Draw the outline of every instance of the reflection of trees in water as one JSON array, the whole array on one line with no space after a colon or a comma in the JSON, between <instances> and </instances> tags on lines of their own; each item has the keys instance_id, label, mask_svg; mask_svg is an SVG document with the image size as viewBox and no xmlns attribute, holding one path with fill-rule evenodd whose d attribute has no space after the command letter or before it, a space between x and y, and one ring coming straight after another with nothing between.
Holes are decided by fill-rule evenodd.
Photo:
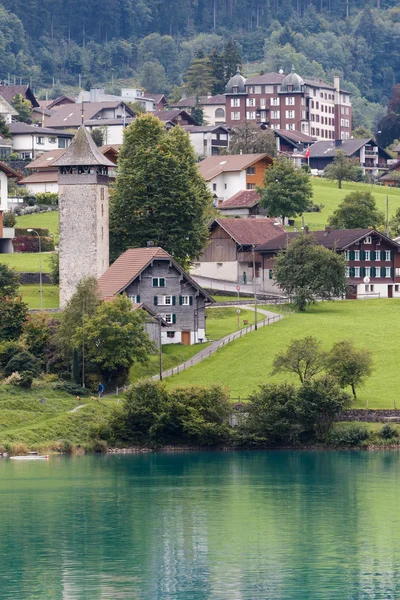
<instances>
[{"instance_id":1,"label":"reflection of trees in water","mask_svg":"<svg viewBox=\"0 0 400 600\"><path fill-rule=\"evenodd\" d=\"M397 452L267 452L167 454L52 459L47 466L19 465L17 469L4 462L0 462L0 507L1 599L95 600L99 598L126 598L142 600L160 600L180 598L199 600L245 600L257 598L309 600L400 597L399 567L400 561L396 478L400 463Z\"/></svg>"}]
</instances>

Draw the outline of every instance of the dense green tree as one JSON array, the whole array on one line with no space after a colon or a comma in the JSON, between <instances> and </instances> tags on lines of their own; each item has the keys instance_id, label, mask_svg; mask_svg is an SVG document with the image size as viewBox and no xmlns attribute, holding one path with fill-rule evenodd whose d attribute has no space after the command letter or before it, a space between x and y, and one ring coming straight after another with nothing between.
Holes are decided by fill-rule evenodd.
<instances>
[{"instance_id":1,"label":"dense green tree","mask_svg":"<svg viewBox=\"0 0 400 600\"><path fill-rule=\"evenodd\" d=\"M384 215L377 208L375 199L371 192L363 190L364 191L356 191L351 193L346 196L328 220L330 225L335 229L378 228L384 224Z\"/></svg>"},{"instance_id":2,"label":"dense green tree","mask_svg":"<svg viewBox=\"0 0 400 600\"><path fill-rule=\"evenodd\" d=\"M26 320L28 312L28 306L23 301L21 297L9 298L11 297L0 298L0 340L17 340L22 332L23 325Z\"/></svg>"},{"instance_id":3,"label":"dense green tree","mask_svg":"<svg viewBox=\"0 0 400 600\"><path fill-rule=\"evenodd\" d=\"M23 350L13 356L4 368L4 373L8 376L15 372L22 373L27 371L31 373L35 376L38 376L40 373L40 362L34 355L27 351Z\"/></svg>"},{"instance_id":4,"label":"dense green tree","mask_svg":"<svg viewBox=\"0 0 400 600\"><path fill-rule=\"evenodd\" d=\"M144 63L140 72L140 83L149 93L167 93L169 89L169 85L164 68L158 61L155 60Z\"/></svg>"},{"instance_id":5,"label":"dense green tree","mask_svg":"<svg viewBox=\"0 0 400 600\"><path fill-rule=\"evenodd\" d=\"M7 124L2 116L0 116L0 136L2 136L4 138L10 138L10 131Z\"/></svg>"},{"instance_id":6,"label":"dense green tree","mask_svg":"<svg viewBox=\"0 0 400 600\"><path fill-rule=\"evenodd\" d=\"M266 153L273 158L276 154L276 144L275 135L272 130L262 130L254 123L248 121L242 125L238 125L231 128L231 135L229 147L229 154L247 154Z\"/></svg>"},{"instance_id":7,"label":"dense green tree","mask_svg":"<svg viewBox=\"0 0 400 600\"><path fill-rule=\"evenodd\" d=\"M363 126L358 127L352 131L352 136L357 139L363 139L372 138L374 137L372 131Z\"/></svg>"},{"instance_id":8,"label":"dense green tree","mask_svg":"<svg viewBox=\"0 0 400 600\"><path fill-rule=\"evenodd\" d=\"M0 263L0 297L14 297L18 291L19 285L19 274L5 264Z\"/></svg>"},{"instance_id":9,"label":"dense green tree","mask_svg":"<svg viewBox=\"0 0 400 600\"><path fill-rule=\"evenodd\" d=\"M88 371L93 368L99 371L103 379L108 382L117 380L119 384L125 384L129 374L129 370L135 361L141 363L147 362L149 354L154 350L154 345L150 340L145 329L146 315L142 310L133 311L131 301L124 295L118 295L111 301L101 303L97 308L95 313L91 316L85 315L81 326L77 328L71 342L75 348L80 348L84 345Z\"/></svg>"},{"instance_id":10,"label":"dense green tree","mask_svg":"<svg viewBox=\"0 0 400 600\"><path fill-rule=\"evenodd\" d=\"M223 56L215 47L210 55L209 55L214 83L211 91L213 95L219 94L223 94L225 91L225 68Z\"/></svg>"},{"instance_id":11,"label":"dense green tree","mask_svg":"<svg viewBox=\"0 0 400 600\"><path fill-rule=\"evenodd\" d=\"M12 101L12 105L18 113L18 120L27 123L32 123L32 105L30 101L25 99L21 94L16 94Z\"/></svg>"},{"instance_id":12,"label":"dense green tree","mask_svg":"<svg viewBox=\"0 0 400 600\"><path fill-rule=\"evenodd\" d=\"M302 213L309 207L313 193L310 175L303 170L295 168L292 162L284 157L278 157L273 162L272 166L266 169L264 178L263 187L258 189L261 199L261 205L266 209L269 216L293 217Z\"/></svg>"},{"instance_id":13,"label":"dense green tree","mask_svg":"<svg viewBox=\"0 0 400 600\"><path fill-rule=\"evenodd\" d=\"M393 216L390 220L389 223L390 233L391 237L396 237L400 235L400 208L398 208ZM400 173L399 175L399 183L400 181Z\"/></svg>"},{"instance_id":14,"label":"dense green tree","mask_svg":"<svg viewBox=\"0 0 400 600\"><path fill-rule=\"evenodd\" d=\"M362 386L365 382L366 378L371 375L373 368L372 352L367 348L357 349L351 340L343 340L335 343L329 354L327 362L328 367L328 371L338 382L343 387L350 386L352 390L354 400L357 400L356 392L356 388Z\"/></svg>"},{"instance_id":15,"label":"dense green tree","mask_svg":"<svg viewBox=\"0 0 400 600\"><path fill-rule=\"evenodd\" d=\"M204 112L202 108L199 103L199 98L197 95L196 99L196 103L195 106L191 108L191 112L190 110L191 115L200 126L204 123Z\"/></svg>"},{"instance_id":16,"label":"dense green tree","mask_svg":"<svg viewBox=\"0 0 400 600\"><path fill-rule=\"evenodd\" d=\"M186 74L186 87L189 95L203 95L207 96L213 90L215 82L213 74L212 63L208 57L197 57L192 62Z\"/></svg>"},{"instance_id":17,"label":"dense green tree","mask_svg":"<svg viewBox=\"0 0 400 600\"><path fill-rule=\"evenodd\" d=\"M91 131L91 135L95 143L98 147L102 146L104 143L104 130L98 127L96 128L95 128Z\"/></svg>"},{"instance_id":18,"label":"dense green tree","mask_svg":"<svg viewBox=\"0 0 400 600\"><path fill-rule=\"evenodd\" d=\"M342 189L342 181L355 181L359 178L360 168L357 159L353 159L346 156L342 150L338 150L334 159L324 170L324 176L328 179L333 180L337 180L339 189Z\"/></svg>"},{"instance_id":19,"label":"dense green tree","mask_svg":"<svg viewBox=\"0 0 400 600\"><path fill-rule=\"evenodd\" d=\"M37 358L44 360L52 333L51 321L52 317L47 313L35 313L29 315L23 325L22 333L20 338L30 353Z\"/></svg>"},{"instance_id":20,"label":"dense green tree","mask_svg":"<svg viewBox=\"0 0 400 600\"><path fill-rule=\"evenodd\" d=\"M305 311L308 305L314 303L319 299L329 300L336 297L342 297L346 294L347 282L345 275L345 258L341 255L322 246L318 245L312 234L301 234L290 243L287 248L279 253L275 260L275 278L280 287L292 300L295 306L301 311Z\"/></svg>"},{"instance_id":21,"label":"dense green tree","mask_svg":"<svg viewBox=\"0 0 400 600\"><path fill-rule=\"evenodd\" d=\"M326 359L326 353L322 351L319 341L314 336L309 336L301 339L293 340L285 351L280 353L274 358L272 375L283 371L296 374L299 378L301 383L307 381L323 371L325 367Z\"/></svg>"},{"instance_id":22,"label":"dense green tree","mask_svg":"<svg viewBox=\"0 0 400 600\"><path fill-rule=\"evenodd\" d=\"M124 141L119 157L119 166L115 192L110 203L110 248L113 261L128 248L145 246L149 240L162 247L184 265L190 260L200 255L208 238L207 216L209 216L212 204L212 198L203 179L196 168L196 158L188 136L181 127L176 127L167 132L160 121L152 115L139 116L126 130Z\"/></svg>"},{"instance_id":23,"label":"dense green tree","mask_svg":"<svg viewBox=\"0 0 400 600\"><path fill-rule=\"evenodd\" d=\"M223 49L222 56L223 63L224 67L224 75L225 79L224 83L226 84L229 79L236 73L237 69L241 67L242 59L237 44L233 40L229 40L225 45Z\"/></svg>"}]
</instances>

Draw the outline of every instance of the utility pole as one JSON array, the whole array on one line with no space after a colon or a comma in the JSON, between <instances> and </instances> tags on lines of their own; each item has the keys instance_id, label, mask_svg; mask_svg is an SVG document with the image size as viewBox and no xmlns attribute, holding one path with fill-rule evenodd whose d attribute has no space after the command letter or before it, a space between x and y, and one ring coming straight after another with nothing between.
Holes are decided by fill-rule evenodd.
<instances>
[{"instance_id":1,"label":"utility pole","mask_svg":"<svg viewBox=\"0 0 400 600\"><path fill-rule=\"evenodd\" d=\"M257 293L256 286L255 265L255 246L253 243L252 248L253 268L253 286L255 302L254 308L255 306L255 330L257 331L258 327L257 322Z\"/></svg>"},{"instance_id":2,"label":"utility pole","mask_svg":"<svg viewBox=\"0 0 400 600\"><path fill-rule=\"evenodd\" d=\"M389 237L389 199L387 194L386 197L386 235L387 236Z\"/></svg>"},{"instance_id":3,"label":"utility pole","mask_svg":"<svg viewBox=\"0 0 400 600\"><path fill-rule=\"evenodd\" d=\"M161 336L162 320L160 316L158 317L159 329L159 380L162 381L162 371L163 373L162 364L162 349Z\"/></svg>"},{"instance_id":4,"label":"utility pole","mask_svg":"<svg viewBox=\"0 0 400 600\"><path fill-rule=\"evenodd\" d=\"M82 388L85 388L85 355L84 336L84 317L85 303L83 298L82 311Z\"/></svg>"}]
</instances>

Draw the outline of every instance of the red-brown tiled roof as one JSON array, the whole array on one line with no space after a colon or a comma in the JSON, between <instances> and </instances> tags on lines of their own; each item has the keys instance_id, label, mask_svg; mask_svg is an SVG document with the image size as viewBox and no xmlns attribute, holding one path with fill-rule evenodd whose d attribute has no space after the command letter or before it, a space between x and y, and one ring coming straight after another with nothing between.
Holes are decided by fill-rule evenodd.
<instances>
[{"instance_id":1,"label":"red-brown tiled roof","mask_svg":"<svg viewBox=\"0 0 400 600\"><path fill-rule=\"evenodd\" d=\"M21 175L11 168L6 164L0 161L0 171L4 172L8 178L9 177L20 179L21 177Z\"/></svg>"},{"instance_id":2,"label":"red-brown tiled roof","mask_svg":"<svg viewBox=\"0 0 400 600\"><path fill-rule=\"evenodd\" d=\"M57 170L51 170L49 171L41 171L32 174L22 179L19 183L22 185L27 185L35 183L58 183L58 174Z\"/></svg>"},{"instance_id":3,"label":"red-brown tiled roof","mask_svg":"<svg viewBox=\"0 0 400 600\"><path fill-rule=\"evenodd\" d=\"M197 165L200 173L206 181L209 181L218 175L223 172L238 171L242 171L262 159L267 158L272 164L272 158L267 154L244 154L240 155L212 156L206 158Z\"/></svg>"},{"instance_id":4,"label":"red-brown tiled roof","mask_svg":"<svg viewBox=\"0 0 400 600\"><path fill-rule=\"evenodd\" d=\"M280 223L276 224L276 219L264 217L262 218L223 218L215 219L211 227L218 225L224 229L239 245L245 246L255 244L263 244L271 240L280 236L285 233L285 229Z\"/></svg>"},{"instance_id":5,"label":"red-brown tiled roof","mask_svg":"<svg viewBox=\"0 0 400 600\"><path fill-rule=\"evenodd\" d=\"M129 249L121 255L117 259L98 280L98 289L102 297L112 297L127 287L132 280L153 260L158 257L166 258L170 258L170 255L160 247L149 247L147 248L141 248Z\"/></svg>"},{"instance_id":6,"label":"red-brown tiled roof","mask_svg":"<svg viewBox=\"0 0 400 600\"><path fill-rule=\"evenodd\" d=\"M237 208L250 208L258 204L260 200L260 196L256 190L241 190L225 201L218 207L221 210L227 210Z\"/></svg>"}]
</instances>

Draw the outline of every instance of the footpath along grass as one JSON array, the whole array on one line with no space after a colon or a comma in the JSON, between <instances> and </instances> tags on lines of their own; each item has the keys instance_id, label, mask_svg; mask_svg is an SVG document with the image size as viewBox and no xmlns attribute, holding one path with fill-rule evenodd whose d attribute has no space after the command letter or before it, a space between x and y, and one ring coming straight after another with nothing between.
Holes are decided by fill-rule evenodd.
<instances>
[{"instance_id":1,"label":"footpath along grass","mask_svg":"<svg viewBox=\"0 0 400 600\"><path fill-rule=\"evenodd\" d=\"M202 343L189 346L181 344L171 344L163 345L162 352L162 367L163 371L171 369L179 365L188 360L193 356L209 345L209 343ZM130 383L136 382L141 379L150 377L159 373L159 353L151 355L147 364L143 365L135 364L131 367L129 379Z\"/></svg>"},{"instance_id":2,"label":"footpath along grass","mask_svg":"<svg viewBox=\"0 0 400 600\"><path fill-rule=\"evenodd\" d=\"M314 336L322 342L322 347L328 350L336 340L350 339L359 347L364 347L372 350L374 362L374 371L364 387L359 389L356 407L366 407L367 400L370 408L393 408L394 404L400 408L400 377L398 343L400 332L400 300L392 299L372 300L325 302L311 308L305 313L294 313L279 322L251 333L219 350L216 354L171 379L166 380L168 386L195 384L221 384L230 388L232 397L248 397L261 383L287 380L297 383L297 378L288 374L271 375L272 363L276 354L285 349L292 340L308 336Z\"/></svg>"},{"instance_id":3,"label":"footpath along grass","mask_svg":"<svg viewBox=\"0 0 400 600\"><path fill-rule=\"evenodd\" d=\"M400 188L392 188L368 184L349 182L343 182L341 191L338 189L337 182L330 181L322 178L312 178L313 192L313 202L316 204L324 204L323 211L316 213L304 213L304 222L313 230L319 230L324 229L329 217L343 200L345 196L354 191L368 191L372 193L375 198L378 209L385 214L386 198L387 194L389 197L389 218L393 215L400 206ZM300 228L302 222L301 217L296 219L296 227Z\"/></svg>"},{"instance_id":4,"label":"footpath along grass","mask_svg":"<svg viewBox=\"0 0 400 600\"><path fill-rule=\"evenodd\" d=\"M24 228L40 228L49 229L49 232L54 236L54 240L56 245L58 244L59 234L59 215L58 211L48 211L50 212L36 213L28 214L17 217L17 227Z\"/></svg>"}]
</instances>

